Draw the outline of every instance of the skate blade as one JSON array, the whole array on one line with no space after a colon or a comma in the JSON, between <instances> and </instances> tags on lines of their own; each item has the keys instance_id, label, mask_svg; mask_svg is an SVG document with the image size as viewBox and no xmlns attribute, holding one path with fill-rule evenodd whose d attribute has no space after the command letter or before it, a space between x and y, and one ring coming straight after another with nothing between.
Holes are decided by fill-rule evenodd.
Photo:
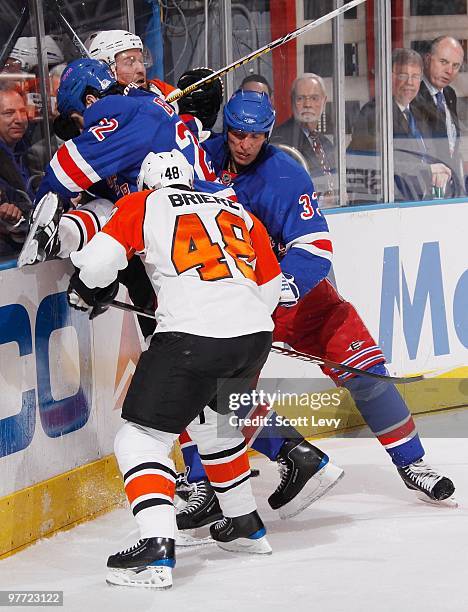
<instances>
[{"instance_id":1,"label":"skate blade","mask_svg":"<svg viewBox=\"0 0 468 612\"><path fill-rule=\"evenodd\" d=\"M39 227L43 227L49 224L52 220L58 208L58 198L55 193L49 192L40 200L37 206L37 211L32 223L29 231L17 260L17 267L20 268L26 265L30 265L37 262L38 244L35 238L36 233Z\"/></svg>"},{"instance_id":2,"label":"skate blade","mask_svg":"<svg viewBox=\"0 0 468 612\"><path fill-rule=\"evenodd\" d=\"M201 538L192 535L186 531L177 533L176 542L176 547L186 547L203 546L213 544L214 540L209 536Z\"/></svg>"},{"instance_id":3,"label":"skate blade","mask_svg":"<svg viewBox=\"0 0 468 612\"><path fill-rule=\"evenodd\" d=\"M172 579L172 568L161 566L148 566L140 570L126 569L108 568L108 572L106 576L106 582L111 585L133 587L142 587L163 590L171 588L173 584Z\"/></svg>"},{"instance_id":4,"label":"skate blade","mask_svg":"<svg viewBox=\"0 0 468 612\"><path fill-rule=\"evenodd\" d=\"M278 509L280 518L283 520L291 518L296 516L324 495L334 487L344 475L343 469L329 462L320 470L320 471L312 476L299 493L288 503Z\"/></svg>"},{"instance_id":5,"label":"skate blade","mask_svg":"<svg viewBox=\"0 0 468 612\"><path fill-rule=\"evenodd\" d=\"M420 500L427 504L434 506L449 508L458 508L459 505L456 499L452 496L447 498L443 500L433 500L423 493L415 490L416 497Z\"/></svg>"},{"instance_id":6,"label":"skate blade","mask_svg":"<svg viewBox=\"0 0 468 612\"><path fill-rule=\"evenodd\" d=\"M272 554L272 549L265 535L259 539L239 538L230 542L222 542L216 541L216 544L222 549L231 552L250 554Z\"/></svg>"}]
</instances>

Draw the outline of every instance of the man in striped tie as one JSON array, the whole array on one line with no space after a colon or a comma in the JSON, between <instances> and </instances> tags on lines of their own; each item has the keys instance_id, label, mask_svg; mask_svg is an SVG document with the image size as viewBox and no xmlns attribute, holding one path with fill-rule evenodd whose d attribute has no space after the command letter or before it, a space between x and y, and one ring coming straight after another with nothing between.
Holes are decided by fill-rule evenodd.
<instances>
[{"instance_id":1,"label":"man in striped tie","mask_svg":"<svg viewBox=\"0 0 468 612\"><path fill-rule=\"evenodd\" d=\"M393 50L392 59L393 131L395 201L431 199L434 187L442 194L451 178L451 169L430 153L426 140L428 134L423 113L413 102L418 93L420 83L423 77L423 63L421 57L415 50L400 48ZM363 107L353 129L352 139L348 148L348 153L375 151L377 139L376 128L376 107L374 99Z\"/></svg>"}]
</instances>

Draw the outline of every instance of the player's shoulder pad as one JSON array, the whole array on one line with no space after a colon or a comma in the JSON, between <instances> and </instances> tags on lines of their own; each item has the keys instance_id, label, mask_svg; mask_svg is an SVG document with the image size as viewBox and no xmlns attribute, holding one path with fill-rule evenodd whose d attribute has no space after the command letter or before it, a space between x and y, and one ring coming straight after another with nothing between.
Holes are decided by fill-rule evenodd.
<instances>
[{"instance_id":1,"label":"player's shoulder pad","mask_svg":"<svg viewBox=\"0 0 468 612\"><path fill-rule=\"evenodd\" d=\"M286 193L291 193L291 190L310 191L314 191L313 183L309 175L301 165L289 155L273 145L269 144L266 148L262 161L258 166L258 172L263 178L266 185L274 186L274 189Z\"/></svg>"},{"instance_id":2,"label":"player's shoulder pad","mask_svg":"<svg viewBox=\"0 0 468 612\"><path fill-rule=\"evenodd\" d=\"M84 119L85 129L97 124L104 118L108 119L112 117L118 118L120 125L124 124L131 120L138 112L138 101L127 96L117 95L109 95L99 100L90 106L84 113Z\"/></svg>"}]
</instances>

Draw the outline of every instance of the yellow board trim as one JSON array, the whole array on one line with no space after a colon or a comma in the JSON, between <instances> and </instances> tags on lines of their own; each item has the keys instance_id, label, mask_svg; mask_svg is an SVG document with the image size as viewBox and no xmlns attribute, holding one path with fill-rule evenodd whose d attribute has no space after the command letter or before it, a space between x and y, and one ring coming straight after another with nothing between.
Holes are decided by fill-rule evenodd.
<instances>
[{"instance_id":1,"label":"yellow board trim","mask_svg":"<svg viewBox=\"0 0 468 612\"><path fill-rule=\"evenodd\" d=\"M88 521L125 503L125 497L122 479L114 455L110 455L29 487L0 499L0 559L15 553L40 539L71 528L82 522ZM466 407L467 387L468 368L464 367L420 383L399 386L399 390L414 415ZM347 391L341 388L341 401L338 409L320 409L320 415L345 417L338 428L298 428L305 437L312 439L331 437L340 432L349 431L365 424ZM174 457L177 471L183 470L183 461L179 447L175 444ZM251 449L250 454L258 454Z\"/></svg>"},{"instance_id":2,"label":"yellow board trim","mask_svg":"<svg viewBox=\"0 0 468 612\"><path fill-rule=\"evenodd\" d=\"M39 539L53 535L58 531L69 529L82 522L89 520L114 508L125 500L122 479L114 456L110 455L14 493L0 499L0 559L15 553Z\"/></svg>"}]
</instances>

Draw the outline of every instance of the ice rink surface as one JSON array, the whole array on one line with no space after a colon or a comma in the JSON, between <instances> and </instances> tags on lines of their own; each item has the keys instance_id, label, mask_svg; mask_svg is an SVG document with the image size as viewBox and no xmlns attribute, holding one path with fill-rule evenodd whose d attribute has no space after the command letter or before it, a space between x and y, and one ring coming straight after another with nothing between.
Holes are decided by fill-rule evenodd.
<instances>
[{"instance_id":1,"label":"ice rink surface","mask_svg":"<svg viewBox=\"0 0 468 612\"><path fill-rule=\"evenodd\" d=\"M418 419L418 423L430 422L433 427L448 422L466 438L425 439L426 459L456 481L458 508L435 507L417 500L403 484L384 451L374 439L358 437L321 440L316 444L347 472L335 489L293 520L282 521L265 501L278 483L276 465L261 458L252 458L252 466L260 469L261 475L252 481L262 517L267 527L273 555L259 557L235 555L222 551L213 544L202 547L178 549L173 589L164 591L108 586L105 582L105 566L108 555L132 545L138 537L130 510L122 508L46 540L0 562L0 589L64 590L64 610L76 612L170 611L222 612L282 610L286 612L309 610L316 612L466 612L468 608L468 411L451 412Z\"/></svg>"}]
</instances>

